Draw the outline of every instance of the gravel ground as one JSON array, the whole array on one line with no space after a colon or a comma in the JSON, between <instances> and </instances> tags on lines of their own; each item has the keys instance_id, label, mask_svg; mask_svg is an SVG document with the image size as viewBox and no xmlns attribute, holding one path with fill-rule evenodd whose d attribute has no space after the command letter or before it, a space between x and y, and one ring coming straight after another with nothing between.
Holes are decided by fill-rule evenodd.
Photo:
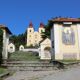
<instances>
[{"instance_id":1,"label":"gravel ground","mask_svg":"<svg viewBox=\"0 0 80 80\"><path fill-rule=\"evenodd\" d=\"M80 66L76 66L78 67L72 67L64 70L60 70L46 71L18 71L11 76L3 80L80 80Z\"/></svg>"},{"instance_id":2,"label":"gravel ground","mask_svg":"<svg viewBox=\"0 0 80 80\"><path fill-rule=\"evenodd\" d=\"M54 73L52 72L54 71L18 71L16 72L11 76L3 80L42 80L42 78L47 76Z\"/></svg>"},{"instance_id":3,"label":"gravel ground","mask_svg":"<svg viewBox=\"0 0 80 80\"><path fill-rule=\"evenodd\" d=\"M56 72L53 74L49 75L42 79L43 80L80 80L80 66L74 68L70 68L66 70Z\"/></svg>"}]
</instances>

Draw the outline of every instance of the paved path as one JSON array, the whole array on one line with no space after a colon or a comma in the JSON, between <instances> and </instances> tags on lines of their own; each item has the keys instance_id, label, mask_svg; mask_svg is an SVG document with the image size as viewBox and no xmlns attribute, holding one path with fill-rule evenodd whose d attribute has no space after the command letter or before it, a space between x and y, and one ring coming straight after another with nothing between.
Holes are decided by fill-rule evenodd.
<instances>
[{"instance_id":1,"label":"paved path","mask_svg":"<svg viewBox=\"0 0 80 80\"><path fill-rule=\"evenodd\" d=\"M44 77L49 75L53 73L53 71L17 71L15 74L3 80L40 80Z\"/></svg>"},{"instance_id":2,"label":"paved path","mask_svg":"<svg viewBox=\"0 0 80 80\"><path fill-rule=\"evenodd\" d=\"M75 67L77 68L72 68L65 71L60 71L57 73L51 74L53 75L48 75L48 76L42 79L43 80L80 80L80 67Z\"/></svg>"},{"instance_id":3,"label":"paved path","mask_svg":"<svg viewBox=\"0 0 80 80\"><path fill-rule=\"evenodd\" d=\"M80 66L79 66L75 68L70 68L66 70L61 70L47 71L21 71L23 72L19 71L17 72L13 75L5 79L6 80L80 80Z\"/></svg>"}]
</instances>

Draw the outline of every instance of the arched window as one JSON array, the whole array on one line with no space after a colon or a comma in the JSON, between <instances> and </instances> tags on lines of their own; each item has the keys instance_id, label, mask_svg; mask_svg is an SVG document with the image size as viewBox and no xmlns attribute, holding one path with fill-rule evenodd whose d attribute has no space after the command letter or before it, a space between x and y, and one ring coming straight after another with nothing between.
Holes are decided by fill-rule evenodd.
<instances>
[{"instance_id":1,"label":"arched window","mask_svg":"<svg viewBox=\"0 0 80 80\"><path fill-rule=\"evenodd\" d=\"M31 30L30 31L31 33Z\"/></svg>"},{"instance_id":2,"label":"arched window","mask_svg":"<svg viewBox=\"0 0 80 80\"><path fill-rule=\"evenodd\" d=\"M44 30L41 30L41 34L43 31Z\"/></svg>"}]
</instances>

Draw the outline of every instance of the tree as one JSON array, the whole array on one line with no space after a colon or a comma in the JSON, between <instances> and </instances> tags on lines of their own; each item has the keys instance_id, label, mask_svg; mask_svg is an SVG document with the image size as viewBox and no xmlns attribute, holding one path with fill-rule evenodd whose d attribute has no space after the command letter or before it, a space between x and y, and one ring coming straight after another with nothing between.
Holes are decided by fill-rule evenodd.
<instances>
[{"instance_id":1,"label":"tree","mask_svg":"<svg viewBox=\"0 0 80 80\"><path fill-rule=\"evenodd\" d=\"M17 35L13 35L10 37L10 41L14 43L16 48L16 50L18 50L20 45L21 45L25 46L26 44L26 39L27 35L26 37L27 33L27 32L20 34L16 36Z\"/></svg>"},{"instance_id":2,"label":"tree","mask_svg":"<svg viewBox=\"0 0 80 80\"><path fill-rule=\"evenodd\" d=\"M45 25L44 29L45 27L45 32L42 32L42 37L43 39L48 38L50 38L50 31L49 26L50 28L49 24L49 23L46 25Z\"/></svg>"}]
</instances>

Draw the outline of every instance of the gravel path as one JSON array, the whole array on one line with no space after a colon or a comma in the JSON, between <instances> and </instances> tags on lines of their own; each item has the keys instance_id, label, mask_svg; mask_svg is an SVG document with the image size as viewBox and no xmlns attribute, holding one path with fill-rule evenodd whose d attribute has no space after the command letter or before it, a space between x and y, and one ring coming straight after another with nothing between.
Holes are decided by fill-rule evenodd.
<instances>
[{"instance_id":1,"label":"gravel path","mask_svg":"<svg viewBox=\"0 0 80 80\"><path fill-rule=\"evenodd\" d=\"M3 80L80 80L80 66L77 67L71 68L65 70L61 70L47 71L18 71L11 76Z\"/></svg>"}]
</instances>

